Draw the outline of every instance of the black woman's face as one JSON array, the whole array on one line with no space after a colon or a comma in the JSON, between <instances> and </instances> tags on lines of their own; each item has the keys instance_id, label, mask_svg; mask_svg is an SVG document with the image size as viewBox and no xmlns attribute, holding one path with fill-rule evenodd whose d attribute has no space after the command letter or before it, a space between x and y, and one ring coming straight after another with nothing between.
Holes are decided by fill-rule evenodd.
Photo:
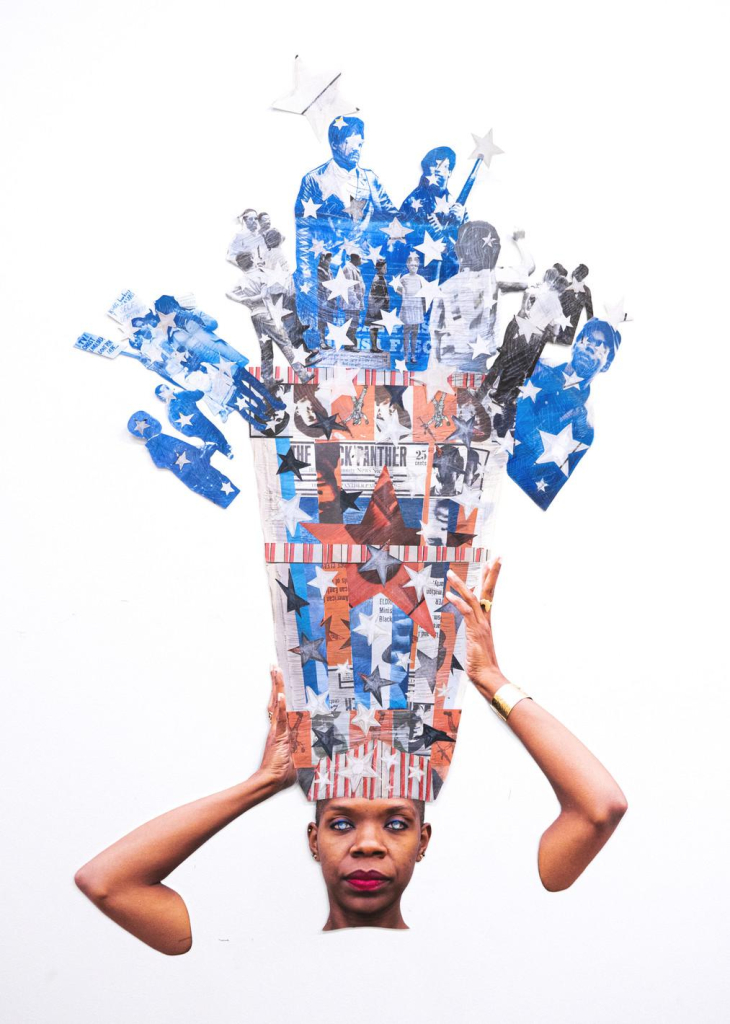
<instances>
[{"instance_id":1,"label":"black woman's face","mask_svg":"<svg viewBox=\"0 0 730 1024\"><path fill-rule=\"evenodd\" d=\"M375 917L395 904L410 881L417 859L425 851L430 835L430 825L422 826L416 803L406 799L390 799L334 798L325 803L318 826L314 826L310 833L310 846L319 859L331 901L347 912L364 918Z\"/></svg>"}]
</instances>

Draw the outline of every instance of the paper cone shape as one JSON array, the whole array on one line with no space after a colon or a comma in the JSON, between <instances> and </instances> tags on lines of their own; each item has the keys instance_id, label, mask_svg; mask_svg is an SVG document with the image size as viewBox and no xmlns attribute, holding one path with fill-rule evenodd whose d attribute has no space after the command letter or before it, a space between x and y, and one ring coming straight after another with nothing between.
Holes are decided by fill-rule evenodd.
<instances>
[{"instance_id":1,"label":"paper cone shape","mask_svg":"<svg viewBox=\"0 0 730 1024\"><path fill-rule=\"evenodd\" d=\"M436 799L454 754L465 684L465 626L456 608L444 599L447 570L452 569L473 588L489 555L488 544L509 444L495 441L489 417L473 398L481 375L454 373L438 392L407 371L318 369L312 382L304 385L283 377L277 396L287 405L264 434L251 429L279 662L285 678L287 708L300 784L310 800L343 797Z\"/></svg>"}]
</instances>

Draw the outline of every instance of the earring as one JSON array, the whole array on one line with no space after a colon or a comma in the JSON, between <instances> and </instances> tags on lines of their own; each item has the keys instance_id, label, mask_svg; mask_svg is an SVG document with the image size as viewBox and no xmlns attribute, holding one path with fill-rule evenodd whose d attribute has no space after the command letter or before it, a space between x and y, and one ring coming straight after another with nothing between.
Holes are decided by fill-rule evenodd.
<instances>
[{"instance_id":1,"label":"earring","mask_svg":"<svg viewBox=\"0 0 730 1024\"><path fill-rule=\"evenodd\" d=\"M318 860L317 854L313 852L312 855L313 859Z\"/></svg>"}]
</instances>

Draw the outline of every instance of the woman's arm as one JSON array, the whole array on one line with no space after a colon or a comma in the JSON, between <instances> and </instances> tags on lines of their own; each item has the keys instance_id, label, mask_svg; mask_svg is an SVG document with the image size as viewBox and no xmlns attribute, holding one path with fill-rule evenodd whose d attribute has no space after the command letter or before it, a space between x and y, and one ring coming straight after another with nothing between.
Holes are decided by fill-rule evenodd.
<instances>
[{"instance_id":1,"label":"woman's arm","mask_svg":"<svg viewBox=\"0 0 730 1024\"><path fill-rule=\"evenodd\" d=\"M276 668L272 673L272 687L269 707L271 726L260 768L245 782L172 810L137 828L91 860L76 873L75 883L96 906L119 925L155 949L170 955L188 952L192 944L190 922L186 904L178 893L162 883L166 876L216 833L249 809L295 781L297 775L292 761L281 673Z\"/></svg>"},{"instance_id":2,"label":"woman's arm","mask_svg":"<svg viewBox=\"0 0 730 1024\"><path fill-rule=\"evenodd\" d=\"M550 892L568 888L584 870L610 837L627 809L627 802L617 783L590 751L558 721L531 699L522 699L509 714L507 724L518 737L541 769L553 788L561 807L560 814L541 837L538 854L538 869L542 883ZM479 691L490 704L497 690L507 682L497 663L491 626L491 610L485 610L476 595L453 573L449 571L449 581L454 591L446 596L464 615L467 632L467 672ZM482 580L481 598L492 602L501 565L498 559L485 573Z\"/></svg>"}]
</instances>

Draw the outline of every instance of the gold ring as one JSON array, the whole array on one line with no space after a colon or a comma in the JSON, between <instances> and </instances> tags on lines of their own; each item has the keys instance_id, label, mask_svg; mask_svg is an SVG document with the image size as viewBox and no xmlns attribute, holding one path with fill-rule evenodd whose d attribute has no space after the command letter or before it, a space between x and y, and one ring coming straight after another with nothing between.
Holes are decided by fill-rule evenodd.
<instances>
[{"instance_id":1,"label":"gold ring","mask_svg":"<svg viewBox=\"0 0 730 1024\"><path fill-rule=\"evenodd\" d=\"M485 612L489 612L492 606L492 601L487 599L481 599L479 603Z\"/></svg>"}]
</instances>

